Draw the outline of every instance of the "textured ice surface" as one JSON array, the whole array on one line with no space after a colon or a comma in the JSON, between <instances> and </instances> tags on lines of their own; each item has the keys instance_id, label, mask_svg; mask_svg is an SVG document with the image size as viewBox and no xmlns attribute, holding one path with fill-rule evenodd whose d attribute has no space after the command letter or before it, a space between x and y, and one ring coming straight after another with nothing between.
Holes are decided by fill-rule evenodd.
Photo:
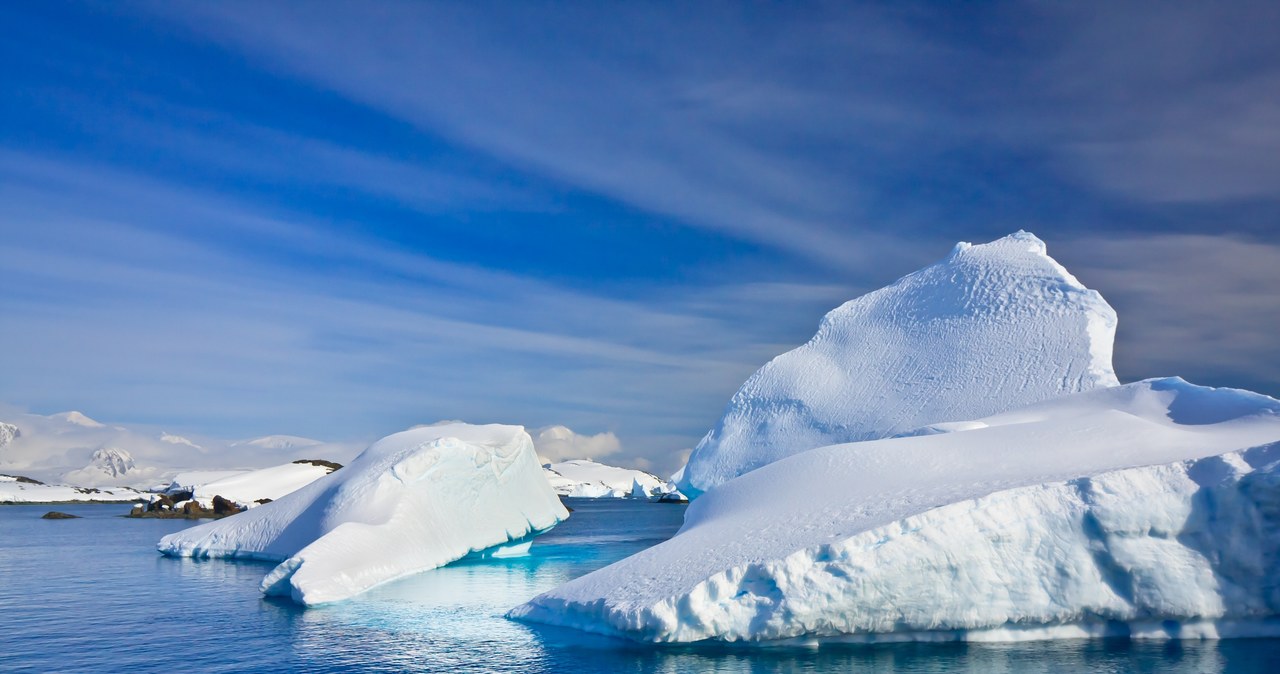
<instances>
[{"instance_id":1,"label":"textured ice surface","mask_svg":"<svg viewBox=\"0 0 1280 674\"><path fill-rule=\"evenodd\" d=\"M1045 244L1031 234L1020 232L984 245L959 244L946 259L830 311L809 343L777 357L751 376L733 397L720 420L695 448L678 485L692 497L739 475L795 453L823 445L888 437L928 424L974 419L1061 395L1117 384L1110 361L1117 316L1098 293L1086 288L1046 253Z\"/></svg>"},{"instance_id":2,"label":"textured ice surface","mask_svg":"<svg viewBox=\"0 0 1280 674\"><path fill-rule=\"evenodd\" d=\"M1280 401L1240 390L1197 387L1174 377L1100 389L917 435L818 448L773 463L709 491L690 506L683 529L670 540L546 593L511 612L513 617L650 641L751 640L821 637L860 640L935 639L1013 639L1106 634L1183 637L1280 633L1280 555Z\"/></svg>"},{"instance_id":3,"label":"textured ice surface","mask_svg":"<svg viewBox=\"0 0 1280 674\"><path fill-rule=\"evenodd\" d=\"M309 605L342 600L383 582L441 566L473 552L506 544L551 527L569 515L544 478L529 435L519 426L448 424L415 429L383 438L353 460L349 465L275 501L228 518L163 537L157 548L170 556L254 558L281 562L263 580L263 591Z\"/></svg>"}]
</instances>

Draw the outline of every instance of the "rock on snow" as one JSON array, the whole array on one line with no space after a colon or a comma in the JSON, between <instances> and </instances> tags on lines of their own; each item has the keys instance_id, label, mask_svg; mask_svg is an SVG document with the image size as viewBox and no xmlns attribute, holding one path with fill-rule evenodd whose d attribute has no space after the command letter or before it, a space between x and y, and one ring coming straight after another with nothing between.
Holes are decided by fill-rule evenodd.
<instances>
[{"instance_id":1,"label":"rock on snow","mask_svg":"<svg viewBox=\"0 0 1280 674\"><path fill-rule=\"evenodd\" d=\"M450 424L415 429L383 438L353 460L349 465L275 501L240 514L163 537L157 549L169 556L252 558L281 562L263 579L262 590L271 595L285 595L302 604L313 605L345 599L384 582L444 565L473 552L505 544L545 530L569 516L544 478L529 435L519 426Z\"/></svg>"},{"instance_id":2,"label":"rock on snow","mask_svg":"<svg viewBox=\"0 0 1280 674\"><path fill-rule=\"evenodd\" d=\"M770 462L819 446L888 437L928 424L979 418L1014 407L1117 383L1111 363L1116 314L1097 292L1087 289L1047 254L1045 244L1030 233L1020 232L984 245L958 244L946 259L830 311L809 343L772 360L747 380L728 405L721 419L694 449L678 485L691 497Z\"/></svg>"},{"instance_id":3,"label":"rock on snow","mask_svg":"<svg viewBox=\"0 0 1280 674\"><path fill-rule=\"evenodd\" d=\"M822 637L857 640L950 639L1011 639L1120 634L1160 637L1227 636L1280 633L1280 592L1274 582L1280 563L1280 401L1244 391L1196 387L1175 377L1089 391L963 424L904 437L822 447L775 462L709 491L690 505L683 528L670 540L548 592L511 612L513 617L649 641L750 640Z\"/></svg>"}]
</instances>

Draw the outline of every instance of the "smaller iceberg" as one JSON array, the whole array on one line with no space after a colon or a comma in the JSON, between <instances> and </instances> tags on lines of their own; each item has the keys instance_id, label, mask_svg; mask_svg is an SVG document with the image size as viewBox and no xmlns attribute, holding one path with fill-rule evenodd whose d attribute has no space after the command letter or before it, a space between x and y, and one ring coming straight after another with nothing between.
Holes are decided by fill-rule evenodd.
<instances>
[{"instance_id":1,"label":"smaller iceberg","mask_svg":"<svg viewBox=\"0 0 1280 674\"><path fill-rule=\"evenodd\" d=\"M280 562L262 581L263 592L286 597L308 606L343 600L385 582L442 566L472 553L507 545L548 529L569 516L543 476L530 436L520 426L454 424L419 428L391 435L373 444L348 465L274 501L235 516L168 535L157 544L160 552L168 556L257 559Z\"/></svg>"}]
</instances>

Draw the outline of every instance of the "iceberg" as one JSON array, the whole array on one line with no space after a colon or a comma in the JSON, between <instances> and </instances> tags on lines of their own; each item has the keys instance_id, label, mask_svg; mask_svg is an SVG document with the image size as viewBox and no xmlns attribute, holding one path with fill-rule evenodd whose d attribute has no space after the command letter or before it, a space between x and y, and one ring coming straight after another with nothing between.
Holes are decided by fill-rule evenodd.
<instances>
[{"instance_id":1,"label":"iceberg","mask_svg":"<svg viewBox=\"0 0 1280 674\"><path fill-rule=\"evenodd\" d=\"M720 485L691 503L683 526L674 538L539 596L510 612L510 617L652 642L803 640L1000 640L1107 635L1162 638L1280 635L1280 401L1247 391L1201 387L1172 377L1086 391L963 423L908 430L899 437L821 447L782 459Z\"/></svg>"},{"instance_id":2,"label":"iceberg","mask_svg":"<svg viewBox=\"0 0 1280 674\"><path fill-rule=\"evenodd\" d=\"M244 558L280 562L262 581L262 590L308 606L346 599L379 584L446 564L474 552L511 544L546 530L569 516L544 478L529 436L520 426L453 424L419 428L391 435L373 444L346 466L272 502L233 516L163 537L157 548L167 556Z\"/></svg>"},{"instance_id":3,"label":"iceberg","mask_svg":"<svg viewBox=\"0 0 1280 674\"><path fill-rule=\"evenodd\" d=\"M621 468L583 459L577 459L554 463L544 464L544 470L548 481L557 494L567 497L582 498L645 498L656 492L674 491L664 480L641 470ZM642 490L644 496L634 496L637 486Z\"/></svg>"},{"instance_id":4,"label":"iceberg","mask_svg":"<svg viewBox=\"0 0 1280 674\"><path fill-rule=\"evenodd\" d=\"M720 420L695 448L677 484L691 498L746 472L796 453L824 445L890 437L925 425L974 419L1059 396L1118 384L1110 362L1117 315L1098 293L1087 288L1047 254L1045 244L1032 234L1020 232L981 246L959 243L944 260L842 305L825 316L811 341L773 359L748 379L730 401Z\"/></svg>"}]
</instances>

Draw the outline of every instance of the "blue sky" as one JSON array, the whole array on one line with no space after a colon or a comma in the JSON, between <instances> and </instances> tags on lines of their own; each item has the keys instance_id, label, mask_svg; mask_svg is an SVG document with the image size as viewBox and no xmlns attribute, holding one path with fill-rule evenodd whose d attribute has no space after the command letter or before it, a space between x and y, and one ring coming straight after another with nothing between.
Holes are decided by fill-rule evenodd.
<instances>
[{"instance_id":1,"label":"blue sky","mask_svg":"<svg viewBox=\"0 0 1280 674\"><path fill-rule=\"evenodd\" d=\"M1052 253L1121 314L1115 361L1122 380L1166 375L1280 393L1280 43L1276 3L1163 3L1157 13L1146 3L285 3L18 3L0 4L0 368L0 400L42 413L79 408L94 416L228 437L280 432L344 440L368 439L417 423L449 418L615 432L623 447L611 460L667 470L709 428L738 384L767 359L809 338L825 310L942 257L956 240L985 241L1024 227L1047 241Z\"/></svg>"}]
</instances>

